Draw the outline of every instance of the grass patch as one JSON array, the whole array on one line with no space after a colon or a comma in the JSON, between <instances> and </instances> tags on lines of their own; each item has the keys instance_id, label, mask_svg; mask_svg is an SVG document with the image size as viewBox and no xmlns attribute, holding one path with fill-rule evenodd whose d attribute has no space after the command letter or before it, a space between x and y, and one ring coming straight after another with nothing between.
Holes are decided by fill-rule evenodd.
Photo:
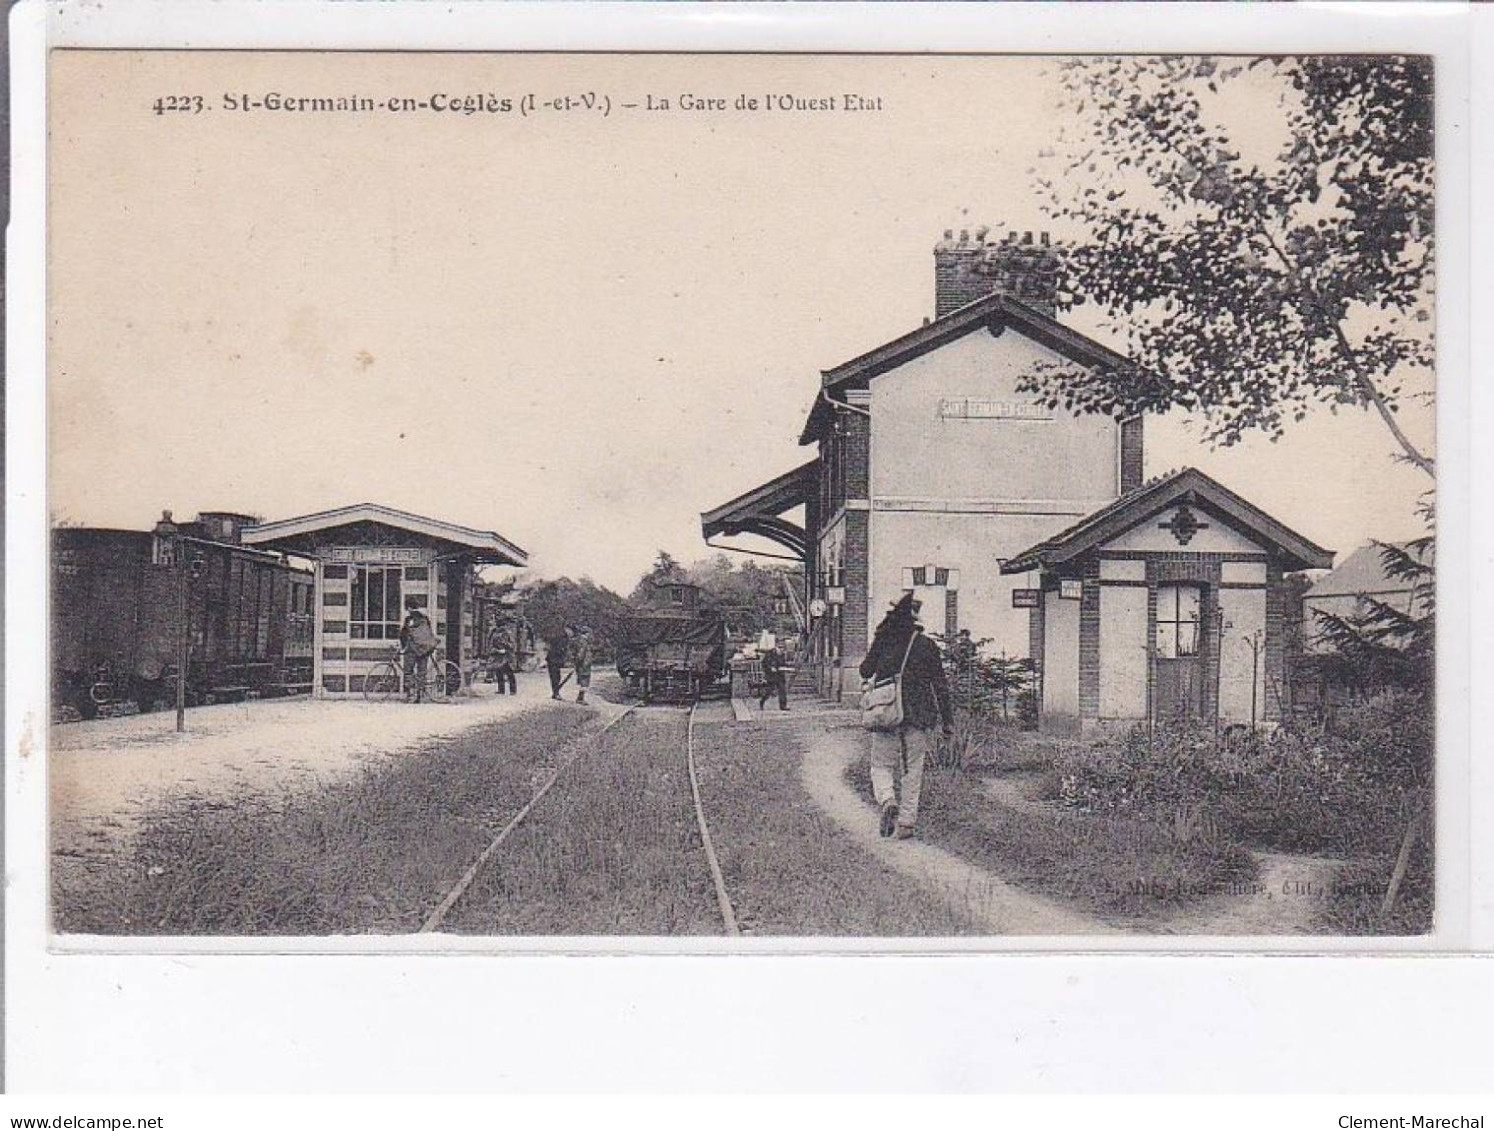
<instances>
[{"instance_id":1,"label":"grass patch","mask_svg":"<svg viewBox=\"0 0 1494 1131\"><path fill-rule=\"evenodd\" d=\"M454 910L445 929L469 933L508 935L706 935L723 933L696 827L685 761L685 713L649 710L624 721L567 770L556 786L501 849Z\"/></svg>"},{"instance_id":2,"label":"grass patch","mask_svg":"<svg viewBox=\"0 0 1494 1131\"><path fill-rule=\"evenodd\" d=\"M798 724L696 727L696 760L705 810L734 908L745 927L757 935L950 936L980 933L972 917L960 913L910 879L867 854L814 805L801 785L800 768L805 734Z\"/></svg>"},{"instance_id":3,"label":"grass patch","mask_svg":"<svg viewBox=\"0 0 1494 1131\"><path fill-rule=\"evenodd\" d=\"M72 933L206 935L300 935L413 932L506 820L527 801L554 763L560 749L598 724L591 712L549 709L525 712L450 739L434 741L364 769L345 781L273 796L181 797L149 811L115 866L65 873L78 883L59 883L54 892L56 930Z\"/></svg>"},{"instance_id":4,"label":"grass patch","mask_svg":"<svg viewBox=\"0 0 1494 1131\"><path fill-rule=\"evenodd\" d=\"M1249 852L1198 829L1184 838L1144 821L1019 810L999 803L984 789L980 775L930 764L925 772L918 827L920 836L998 874L1001 878L1034 892L1071 903L1082 910L1108 918L1150 923L1166 918L1253 878L1257 869ZM847 768L846 779L869 804L873 797L867 763L860 759Z\"/></svg>"}]
</instances>

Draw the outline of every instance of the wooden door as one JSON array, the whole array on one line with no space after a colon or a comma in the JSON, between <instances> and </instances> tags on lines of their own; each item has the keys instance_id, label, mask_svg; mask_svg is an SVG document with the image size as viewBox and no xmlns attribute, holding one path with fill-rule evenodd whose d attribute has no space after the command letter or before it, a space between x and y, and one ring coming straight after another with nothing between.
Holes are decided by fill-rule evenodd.
<instances>
[{"instance_id":1,"label":"wooden door","mask_svg":"<svg viewBox=\"0 0 1494 1131\"><path fill-rule=\"evenodd\" d=\"M1165 584L1158 587L1155 626L1154 699L1156 715L1159 720L1183 720L1200 718L1203 712L1202 616L1203 592L1199 584Z\"/></svg>"}]
</instances>

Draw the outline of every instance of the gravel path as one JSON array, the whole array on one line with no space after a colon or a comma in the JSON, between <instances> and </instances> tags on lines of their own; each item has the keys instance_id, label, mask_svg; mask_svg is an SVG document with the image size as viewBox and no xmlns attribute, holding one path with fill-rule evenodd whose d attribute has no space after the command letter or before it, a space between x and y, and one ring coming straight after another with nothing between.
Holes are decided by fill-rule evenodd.
<instances>
[{"instance_id":1,"label":"gravel path","mask_svg":"<svg viewBox=\"0 0 1494 1131\"><path fill-rule=\"evenodd\" d=\"M865 755L866 735L856 727L839 727L820 732L812 741L802 763L803 786L816 804L866 851L883 862L941 894L950 904L969 916L991 935L1071 936L1116 933L1114 928L1018 889L991 872L942 849L915 839L901 841L879 837L876 813L845 781L845 768Z\"/></svg>"},{"instance_id":2,"label":"gravel path","mask_svg":"<svg viewBox=\"0 0 1494 1131\"><path fill-rule=\"evenodd\" d=\"M1323 933L1316 921L1318 910L1345 862L1330 858L1255 850L1253 855L1260 871L1255 879L1232 886L1200 907L1148 929L1152 933L1243 937ZM1018 772L988 779L985 788L995 802L1017 810L1063 816L1061 807L1034 796L1043 776L1039 774Z\"/></svg>"},{"instance_id":3,"label":"gravel path","mask_svg":"<svg viewBox=\"0 0 1494 1131\"><path fill-rule=\"evenodd\" d=\"M1159 927L1160 933L1240 937L1288 935L1301 936L1326 933L1317 922L1317 913L1344 863L1336 859L1259 851L1253 853L1260 871L1257 879L1220 897L1197 911L1177 918Z\"/></svg>"},{"instance_id":4,"label":"gravel path","mask_svg":"<svg viewBox=\"0 0 1494 1131\"><path fill-rule=\"evenodd\" d=\"M370 703L360 700L279 699L193 708L186 714L186 732L177 735L172 711L53 725L49 735L49 802L55 837L67 841L69 829L79 825L108 827L117 835L130 829L141 810L160 799L187 794L218 795L240 791L267 792L308 786L350 773L368 761L393 756L430 738L449 736L523 711L549 708L548 682L542 673L520 675L518 697L498 696L482 685L474 695L443 704Z\"/></svg>"}]
</instances>

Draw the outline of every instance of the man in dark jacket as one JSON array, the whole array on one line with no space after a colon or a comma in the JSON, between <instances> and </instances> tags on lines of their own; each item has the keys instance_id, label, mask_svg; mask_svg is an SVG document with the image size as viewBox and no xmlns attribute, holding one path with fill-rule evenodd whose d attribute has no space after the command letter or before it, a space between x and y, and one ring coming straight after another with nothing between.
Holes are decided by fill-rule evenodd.
<instances>
[{"instance_id":1,"label":"man in dark jacket","mask_svg":"<svg viewBox=\"0 0 1494 1131\"><path fill-rule=\"evenodd\" d=\"M763 709L769 697L776 693L780 711L789 711L787 699L787 677L784 667L783 658L776 646L776 640L773 640L761 655L761 667L763 679L762 692L759 701L759 710Z\"/></svg>"},{"instance_id":2,"label":"man in dark jacket","mask_svg":"<svg viewBox=\"0 0 1494 1131\"><path fill-rule=\"evenodd\" d=\"M558 700L561 698L560 691L564 681L562 674L566 663L571 629L566 627L563 633L547 639L546 664L552 690L552 699Z\"/></svg>"},{"instance_id":3,"label":"man in dark jacket","mask_svg":"<svg viewBox=\"0 0 1494 1131\"><path fill-rule=\"evenodd\" d=\"M488 671L498 684L498 694L517 694L514 656L509 637L510 627L505 625L495 625L489 632L487 644L487 655Z\"/></svg>"},{"instance_id":4,"label":"man in dark jacket","mask_svg":"<svg viewBox=\"0 0 1494 1131\"><path fill-rule=\"evenodd\" d=\"M910 591L894 604L874 635L873 643L858 670L866 681L890 679L902 671L904 721L896 731L874 731L871 735L870 768L875 800L880 809L880 835L911 838L917 817L925 762L934 745L934 727L941 724L944 735L952 734L952 717L949 692L938 647L923 634L923 626L915 620L920 604ZM896 773L901 768L901 801L896 788Z\"/></svg>"}]
</instances>

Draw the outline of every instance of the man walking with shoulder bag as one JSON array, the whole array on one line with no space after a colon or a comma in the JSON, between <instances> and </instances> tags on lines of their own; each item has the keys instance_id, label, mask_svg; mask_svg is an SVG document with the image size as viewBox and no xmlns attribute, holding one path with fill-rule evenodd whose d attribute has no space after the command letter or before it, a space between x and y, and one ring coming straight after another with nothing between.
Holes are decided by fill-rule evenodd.
<instances>
[{"instance_id":1,"label":"man walking with shoulder bag","mask_svg":"<svg viewBox=\"0 0 1494 1131\"><path fill-rule=\"evenodd\" d=\"M923 627L915 617L921 605L910 592L894 603L873 637L873 642L859 669L864 680L863 722L871 731L870 770L875 800L880 810L880 832L883 837L911 838L917 819L925 762L935 743L934 727L941 724L944 735L952 735L952 714L948 688L938 647L923 634ZM896 776L901 768L901 799L898 795Z\"/></svg>"}]
</instances>

